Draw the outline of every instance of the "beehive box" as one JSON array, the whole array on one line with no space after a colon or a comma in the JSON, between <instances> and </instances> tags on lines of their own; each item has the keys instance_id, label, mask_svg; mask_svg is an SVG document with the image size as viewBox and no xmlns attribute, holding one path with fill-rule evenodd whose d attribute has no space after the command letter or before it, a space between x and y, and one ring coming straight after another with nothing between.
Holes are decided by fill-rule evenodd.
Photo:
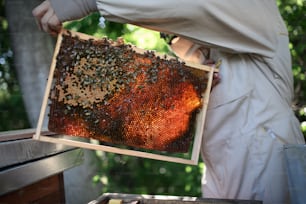
<instances>
[{"instance_id":1,"label":"beehive box","mask_svg":"<svg viewBox=\"0 0 306 204\"><path fill-rule=\"evenodd\" d=\"M89 204L120 204L118 203L125 204L262 204L262 201L252 200L245 200L221 199L203 198L191 197L175 196L153 195L144 195L130 194L110 193L106 193L101 196L93 201L89 202Z\"/></svg>"},{"instance_id":2,"label":"beehive box","mask_svg":"<svg viewBox=\"0 0 306 204\"><path fill-rule=\"evenodd\" d=\"M211 87L213 72L212 67L184 62L174 57L160 54L153 51L142 50L132 45L124 43L122 39L115 41L105 38L100 39L80 33L62 30L58 37L49 76L36 133L33 138L40 140L105 151L135 156L181 163L197 164L198 160L205 119L205 115ZM58 135L56 136L40 135L48 104L50 107L48 129ZM76 138L84 138L93 139L97 142L81 142Z\"/></svg>"}]
</instances>

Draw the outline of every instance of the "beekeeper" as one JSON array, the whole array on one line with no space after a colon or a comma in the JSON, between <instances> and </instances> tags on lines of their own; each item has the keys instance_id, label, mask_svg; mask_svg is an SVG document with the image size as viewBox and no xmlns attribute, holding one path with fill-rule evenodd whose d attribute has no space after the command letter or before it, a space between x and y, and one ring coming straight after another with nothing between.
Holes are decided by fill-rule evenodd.
<instances>
[{"instance_id":1,"label":"beekeeper","mask_svg":"<svg viewBox=\"0 0 306 204\"><path fill-rule=\"evenodd\" d=\"M171 46L180 57L201 63L208 58L215 61L222 60L220 68L220 83L212 89L202 146L202 154L206 169L203 175L202 183L203 187L203 197L237 199L260 200L268 204L289 204L289 196L286 171L283 152L283 144L304 144L304 139L300 129L300 125L291 108L291 103L293 96L293 79L291 67L291 59L288 47L288 32L279 11L275 0L234 0L230 1L216 0L155 0L151 1L137 0L52 0L44 2L33 10L33 14L37 19L41 29L55 36L59 31L62 22L81 18L97 10L106 20L122 23L129 23L169 34L174 34L179 37L173 39Z\"/></svg>"}]
</instances>

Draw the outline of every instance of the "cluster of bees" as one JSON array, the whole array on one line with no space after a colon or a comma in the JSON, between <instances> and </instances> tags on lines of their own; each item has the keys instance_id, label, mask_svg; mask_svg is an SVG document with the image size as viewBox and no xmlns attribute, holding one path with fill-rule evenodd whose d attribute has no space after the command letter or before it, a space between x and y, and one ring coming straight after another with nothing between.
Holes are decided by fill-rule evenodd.
<instances>
[{"instance_id":1,"label":"cluster of bees","mask_svg":"<svg viewBox=\"0 0 306 204\"><path fill-rule=\"evenodd\" d=\"M68 114L72 109L72 107L79 106L83 108L94 108L98 105L108 105L111 98L118 92L124 89L129 89L131 84L136 82L138 76L145 75L145 83L139 84L140 89L146 85L156 83L160 75L159 72L169 68L173 76L173 70L178 71L181 76L181 80L185 80L186 72L184 68L184 63L175 59L167 60L166 54L163 58L158 56L152 51L146 51L142 55L134 51L131 45L123 43L122 39L119 39L115 42L106 38L97 41L91 40L80 40L77 36L63 35L62 45L57 57L57 62L54 77L56 80L51 93L51 99L55 99L66 104L66 109L63 111Z\"/></svg>"},{"instance_id":2,"label":"cluster of bees","mask_svg":"<svg viewBox=\"0 0 306 204\"><path fill-rule=\"evenodd\" d=\"M52 131L67 134L72 134L99 139L101 135L107 136L113 140L117 139L121 140L127 135L132 135L130 128L135 129L133 125L138 124L146 127L154 121L163 119L165 118L155 111L162 113L185 112L177 107L171 102L179 100L180 95L175 96L175 94L180 94L184 91L192 91L192 89L185 87L193 86L196 93L190 95L186 92L185 96L191 97L190 99L185 97L186 101L196 101L197 105L191 105L190 111L200 106L199 101L205 87L203 81L203 77L197 78L186 67L184 63L174 58L169 59L165 56L158 56L152 51L136 52L131 45L123 43L122 38L115 41L105 38L98 40L85 40L75 36L69 35L62 35L62 41L56 61L53 84L50 95L51 103L49 127ZM146 122L136 122L132 120L141 120L145 118L152 121ZM139 136L139 144L143 142L145 136ZM150 132L148 126L148 131L142 130L138 131L145 134ZM184 87L177 84L186 82ZM175 91L171 91L171 86L176 87ZM133 108L135 113L131 113L131 108ZM71 126L71 131L66 128Z\"/></svg>"}]
</instances>

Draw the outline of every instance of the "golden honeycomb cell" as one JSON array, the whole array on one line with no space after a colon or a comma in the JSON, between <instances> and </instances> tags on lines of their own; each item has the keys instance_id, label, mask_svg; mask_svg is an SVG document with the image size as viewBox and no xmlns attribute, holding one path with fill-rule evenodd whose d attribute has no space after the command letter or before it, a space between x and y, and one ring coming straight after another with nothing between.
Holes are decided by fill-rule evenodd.
<instances>
[{"instance_id":1,"label":"golden honeycomb cell","mask_svg":"<svg viewBox=\"0 0 306 204\"><path fill-rule=\"evenodd\" d=\"M187 152L193 137L196 112L202 107L202 94L205 90L206 72L195 71L178 60L173 58L157 56L153 51L147 51L142 53L136 52L133 46L123 43L122 39L114 42L106 38L98 40L86 40L67 34L63 34L60 48L56 61L56 67L50 97L50 110L48 127L50 131L57 133L96 139L100 141L153 150L173 152Z\"/></svg>"}]
</instances>

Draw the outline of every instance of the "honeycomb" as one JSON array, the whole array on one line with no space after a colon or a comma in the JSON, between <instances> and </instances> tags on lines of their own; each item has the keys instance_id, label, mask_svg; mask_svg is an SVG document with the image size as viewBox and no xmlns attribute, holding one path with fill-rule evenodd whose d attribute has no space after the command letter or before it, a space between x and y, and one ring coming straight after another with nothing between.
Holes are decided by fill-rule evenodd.
<instances>
[{"instance_id":1,"label":"honeycomb","mask_svg":"<svg viewBox=\"0 0 306 204\"><path fill-rule=\"evenodd\" d=\"M114 41L107 38L95 39L81 39L68 33L62 35L62 39L59 51L56 58L56 66L50 96L49 130L56 133L74 136L96 139L102 142L145 149L172 152L187 152L194 136L195 117L202 106L202 96L206 87L205 81L207 72L197 71L177 59L158 55L152 51L136 52L132 45L124 43L122 39Z\"/></svg>"}]
</instances>

